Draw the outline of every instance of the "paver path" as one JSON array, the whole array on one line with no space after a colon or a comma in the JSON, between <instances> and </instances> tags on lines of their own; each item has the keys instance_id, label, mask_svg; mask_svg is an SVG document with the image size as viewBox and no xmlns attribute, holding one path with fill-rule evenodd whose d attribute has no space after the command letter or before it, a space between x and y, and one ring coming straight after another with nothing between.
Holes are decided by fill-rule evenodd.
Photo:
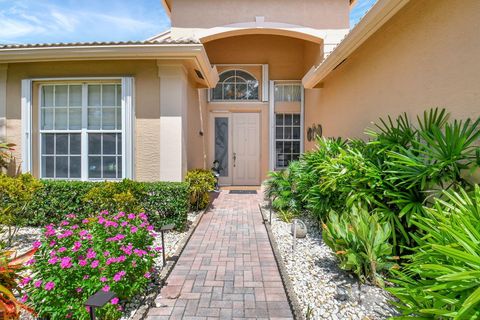
<instances>
[{"instance_id":1,"label":"paver path","mask_svg":"<svg viewBox=\"0 0 480 320\"><path fill-rule=\"evenodd\" d=\"M242 319L246 318L265 319L293 319L286 295L258 206L259 195L231 194L223 190L213 204L213 208L206 213L189 241L156 301L158 307L149 309L148 320L169 319Z\"/></svg>"}]
</instances>

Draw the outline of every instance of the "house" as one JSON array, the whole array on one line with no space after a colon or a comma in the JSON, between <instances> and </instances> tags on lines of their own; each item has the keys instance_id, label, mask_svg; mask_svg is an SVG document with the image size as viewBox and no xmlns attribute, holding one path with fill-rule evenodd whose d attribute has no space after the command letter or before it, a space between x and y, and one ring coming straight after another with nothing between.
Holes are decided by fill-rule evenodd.
<instances>
[{"instance_id":1,"label":"house","mask_svg":"<svg viewBox=\"0 0 480 320\"><path fill-rule=\"evenodd\" d=\"M218 160L221 171L220 183L224 185L259 185L269 171L283 168L305 151L314 147L313 135L363 137L363 129L378 117L406 112L413 116L432 106L446 107L455 118L480 117L480 65L477 60L480 55L480 2L476 0L451 1L447 0L379 0L360 22L350 31L349 14L356 1L348 0L164 0L163 4L171 18L172 29L141 42L77 43L5 45L0 48L0 138L16 144L23 170L41 178L96 180L129 178L146 181L153 180L181 181L187 169L211 167L214 160Z\"/></svg>"}]
</instances>

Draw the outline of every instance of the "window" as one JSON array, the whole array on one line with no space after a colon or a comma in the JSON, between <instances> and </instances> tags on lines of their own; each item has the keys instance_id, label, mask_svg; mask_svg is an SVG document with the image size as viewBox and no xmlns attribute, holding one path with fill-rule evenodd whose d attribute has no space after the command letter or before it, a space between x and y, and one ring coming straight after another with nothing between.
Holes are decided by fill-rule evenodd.
<instances>
[{"instance_id":1,"label":"window","mask_svg":"<svg viewBox=\"0 0 480 320\"><path fill-rule=\"evenodd\" d=\"M301 135L301 122L299 113L275 113L275 153L276 168L281 169L287 167L290 162L298 159L300 155Z\"/></svg>"},{"instance_id":2,"label":"window","mask_svg":"<svg viewBox=\"0 0 480 320\"><path fill-rule=\"evenodd\" d=\"M123 178L122 169L122 86L118 83L86 83L82 84L46 84L40 86L40 134L41 178L88 179L119 179Z\"/></svg>"},{"instance_id":3,"label":"window","mask_svg":"<svg viewBox=\"0 0 480 320\"><path fill-rule=\"evenodd\" d=\"M258 86L258 80L249 73L239 70L230 70L222 73L216 86L211 92L211 101L234 101L257 100L259 99Z\"/></svg>"},{"instance_id":4,"label":"window","mask_svg":"<svg viewBox=\"0 0 480 320\"><path fill-rule=\"evenodd\" d=\"M300 85L296 84L277 84L274 89L275 99L276 102L300 102L301 100L301 92L302 88Z\"/></svg>"}]
</instances>

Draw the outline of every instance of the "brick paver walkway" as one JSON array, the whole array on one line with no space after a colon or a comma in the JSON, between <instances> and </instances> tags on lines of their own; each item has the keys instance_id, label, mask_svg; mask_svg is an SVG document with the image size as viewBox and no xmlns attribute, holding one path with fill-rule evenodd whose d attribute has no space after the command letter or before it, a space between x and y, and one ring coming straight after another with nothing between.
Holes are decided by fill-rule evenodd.
<instances>
[{"instance_id":1,"label":"brick paver walkway","mask_svg":"<svg viewBox=\"0 0 480 320\"><path fill-rule=\"evenodd\" d=\"M212 209L204 215L169 277L157 300L157 307L149 309L148 320L171 319L293 319L286 295L258 206L259 195L231 194L223 190L218 198L214 200Z\"/></svg>"}]
</instances>

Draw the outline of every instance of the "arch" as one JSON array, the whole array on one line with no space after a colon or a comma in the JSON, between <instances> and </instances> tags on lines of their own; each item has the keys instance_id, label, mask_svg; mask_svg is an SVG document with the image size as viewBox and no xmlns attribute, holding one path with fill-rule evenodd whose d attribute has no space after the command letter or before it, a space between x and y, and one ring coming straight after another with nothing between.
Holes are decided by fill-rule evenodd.
<instances>
[{"instance_id":1,"label":"arch","mask_svg":"<svg viewBox=\"0 0 480 320\"><path fill-rule=\"evenodd\" d=\"M233 68L232 69L228 69L219 74L219 80L215 88L211 89L211 101L254 101L259 99L259 83L253 74L245 70Z\"/></svg>"},{"instance_id":2,"label":"arch","mask_svg":"<svg viewBox=\"0 0 480 320\"><path fill-rule=\"evenodd\" d=\"M283 23L267 22L248 22L246 23L239 23L223 26L200 30L197 30L195 37L202 43L206 43L214 40L241 35L262 34L277 35L295 38L321 44L326 35L327 30L319 30L299 25L295 25Z\"/></svg>"}]
</instances>

